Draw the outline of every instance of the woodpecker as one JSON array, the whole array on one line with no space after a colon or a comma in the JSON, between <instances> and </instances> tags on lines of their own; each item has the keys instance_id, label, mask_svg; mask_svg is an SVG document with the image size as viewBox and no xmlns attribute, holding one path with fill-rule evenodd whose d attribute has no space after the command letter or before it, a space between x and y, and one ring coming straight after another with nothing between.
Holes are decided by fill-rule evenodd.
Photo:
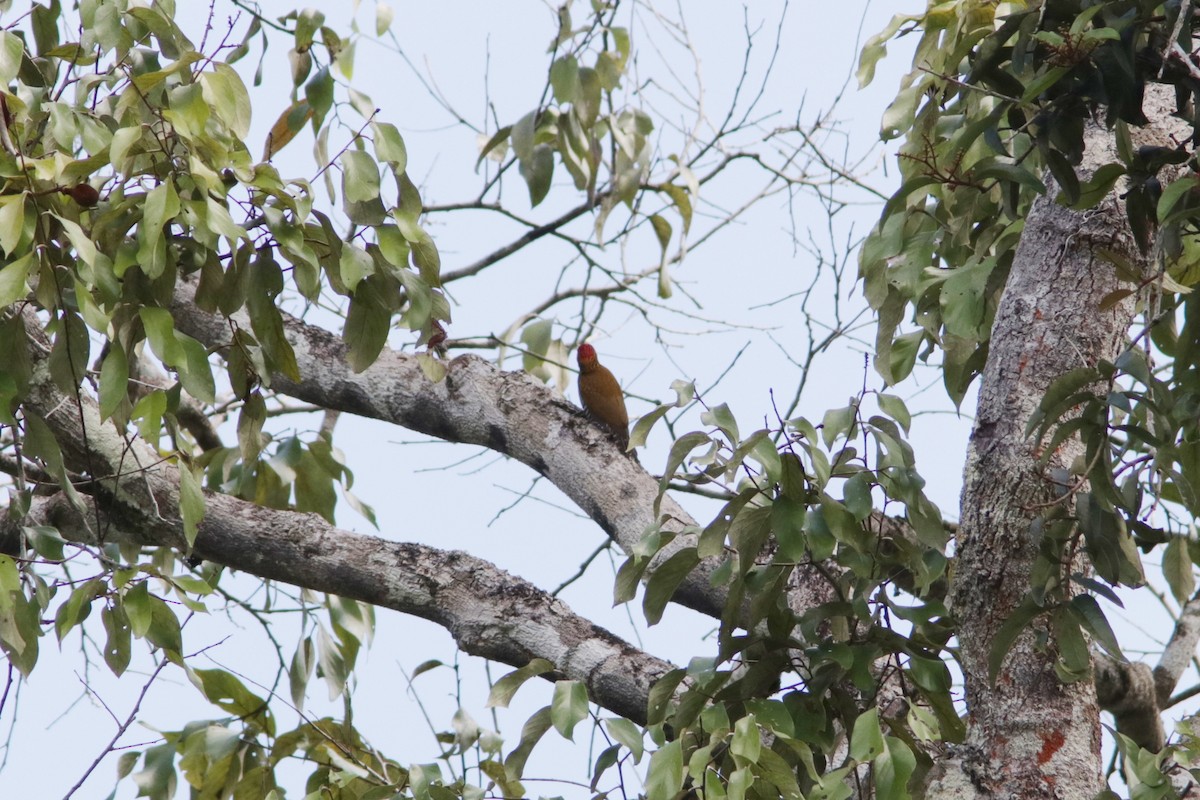
<instances>
[{"instance_id":1,"label":"woodpecker","mask_svg":"<svg viewBox=\"0 0 1200 800\"><path fill-rule=\"evenodd\" d=\"M612 373L598 362L596 351L591 344L583 344L578 348L577 357L580 372L578 382L579 395L583 407L590 417L597 421L610 431L623 451L628 450L629 438L629 419L620 385Z\"/></svg>"}]
</instances>

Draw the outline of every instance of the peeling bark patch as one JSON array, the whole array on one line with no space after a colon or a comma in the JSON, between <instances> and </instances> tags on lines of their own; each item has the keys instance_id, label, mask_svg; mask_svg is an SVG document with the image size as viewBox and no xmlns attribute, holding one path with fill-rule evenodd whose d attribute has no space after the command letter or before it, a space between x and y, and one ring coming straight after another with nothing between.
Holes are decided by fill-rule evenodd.
<instances>
[{"instance_id":1,"label":"peeling bark patch","mask_svg":"<svg viewBox=\"0 0 1200 800\"><path fill-rule=\"evenodd\" d=\"M1047 734L1041 734L1042 746L1037 757L1037 762L1039 766L1046 764L1063 745L1065 741L1065 735L1060 731L1056 730Z\"/></svg>"}]
</instances>

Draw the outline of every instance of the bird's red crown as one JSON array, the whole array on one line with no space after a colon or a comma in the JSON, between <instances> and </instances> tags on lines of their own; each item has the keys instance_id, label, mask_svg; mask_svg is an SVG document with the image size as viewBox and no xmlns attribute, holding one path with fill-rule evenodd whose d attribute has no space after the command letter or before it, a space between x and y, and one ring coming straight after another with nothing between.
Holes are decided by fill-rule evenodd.
<instances>
[{"instance_id":1,"label":"bird's red crown","mask_svg":"<svg viewBox=\"0 0 1200 800\"><path fill-rule=\"evenodd\" d=\"M589 344L583 344L579 346L577 353L577 360L579 364L590 363L597 361L597 355L593 346Z\"/></svg>"}]
</instances>

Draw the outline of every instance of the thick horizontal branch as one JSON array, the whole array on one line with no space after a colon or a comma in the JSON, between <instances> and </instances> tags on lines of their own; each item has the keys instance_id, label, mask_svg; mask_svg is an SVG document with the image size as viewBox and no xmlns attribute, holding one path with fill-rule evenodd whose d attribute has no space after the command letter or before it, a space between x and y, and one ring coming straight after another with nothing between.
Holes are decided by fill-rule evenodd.
<instances>
[{"instance_id":1,"label":"thick horizontal branch","mask_svg":"<svg viewBox=\"0 0 1200 800\"><path fill-rule=\"evenodd\" d=\"M536 657L551 661L558 670L544 677L577 679L587 685L590 699L616 714L644 724L650 686L674 665L644 652L572 611L567 605L550 594L484 560L459 551L446 551L418 544L389 541L336 528L317 515L268 509L222 494L206 494L206 509L193 550L195 555L254 575L345 597L430 620L449 631L463 652L520 668ZM61 494L36 498L24 524L51 524L70 540L94 542L96 530L105 530L107 539L119 537L155 547L172 540L177 520L162 520L157 524L123 507L117 517L108 517L103 497L99 522L89 507L86 517ZM156 480L168 480L171 469L162 469Z\"/></svg>"},{"instance_id":2,"label":"thick horizontal branch","mask_svg":"<svg viewBox=\"0 0 1200 800\"><path fill-rule=\"evenodd\" d=\"M535 586L469 554L380 539L337 529L316 515L268 509L227 495L206 493L206 509L192 549L199 556L251 574L386 607L434 621L447 629L464 651L521 668L536 656L552 662L563 676L586 682L593 700L618 715L644 720L649 686L672 665L643 652L570 610L568 606ZM61 448L66 469L93 477L82 487L86 493L70 497L66 491L35 499L30 519L7 521L8 525L46 522L78 541L100 542L122 537L149 546L186 547L180 507L179 469L136 438L127 438L110 422L102 422L95 401L87 395L65 396L49 376L49 347L32 310L24 314L34 374L23 406L27 415L36 415L47 424Z\"/></svg>"},{"instance_id":3,"label":"thick horizontal branch","mask_svg":"<svg viewBox=\"0 0 1200 800\"><path fill-rule=\"evenodd\" d=\"M277 372L271 376L271 390L322 407L391 423L447 441L480 445L516 459L545 476L584 511L628 554L657 521L653 511L659 482L617 448L608 435L573 406L526 372L503 372L490 363L469 354L447 362L445 379L436 383L425 376L416 357L385 349L373 365L356 374L345 359L347 349L335 334L284 315L285 336L294 349L301 379L297 382ZM249 329L249 320L239 313L230 319L198 309L194 301L194 286L180 282L171 311L177 328L216 352L230 345L231 324ZM711 585L709 577L720 562L710 558L686 578L673 598L677 603L719 618L724 604L724 591ZM697 523L668 495L659 506L667 528L677 531ZM688 537L678 537L664 556L692 540Z\"/></svg>"}]
</instances>

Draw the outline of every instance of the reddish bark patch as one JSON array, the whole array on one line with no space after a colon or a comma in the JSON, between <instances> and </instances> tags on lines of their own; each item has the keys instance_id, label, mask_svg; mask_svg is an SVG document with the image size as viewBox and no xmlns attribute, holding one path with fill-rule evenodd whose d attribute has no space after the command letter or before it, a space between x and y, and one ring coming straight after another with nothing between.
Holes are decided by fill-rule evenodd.
<instances>
[{"instance_id":1,"label":"reddish bark patch","mask_svg":"<svg viewBox=\"0 0 1200 800\"><path fill-rule=\"evenodd\" d=\"M1065 741L1065 735L1060 731L1054 731L1047 734L1042 734L1041 737L1043 744L1037 758L1037 762L1040 766L1046 764L1063 745Z\"/></svg>"}]
</instances>

